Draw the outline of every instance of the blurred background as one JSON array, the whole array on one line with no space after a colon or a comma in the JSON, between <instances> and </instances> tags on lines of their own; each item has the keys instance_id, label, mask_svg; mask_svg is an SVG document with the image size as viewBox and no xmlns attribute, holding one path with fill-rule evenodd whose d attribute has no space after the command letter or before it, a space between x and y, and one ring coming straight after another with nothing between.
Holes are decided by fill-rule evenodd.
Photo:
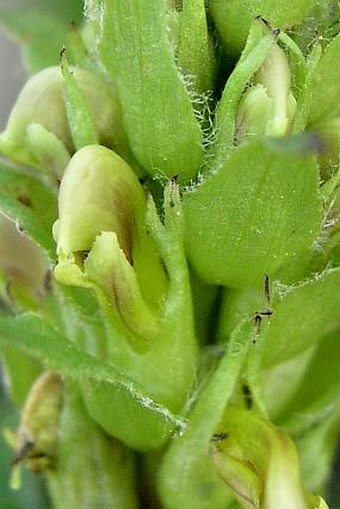
<instances>
[{"instance_id":1,"label":"blurred background","mask_svg":"<svg viewBox=\"0 0 340 509\"><path fill-rule=\"evenodd\" d=\"M0 129L2 130L5 126L11 108L25 80L25 73L19 45L10 37L9 33L2 29L0 32ZM0 9L14 6L12 5L20 5L20 2L16 0L0 0Z\"/></svg>"}]
</instances>

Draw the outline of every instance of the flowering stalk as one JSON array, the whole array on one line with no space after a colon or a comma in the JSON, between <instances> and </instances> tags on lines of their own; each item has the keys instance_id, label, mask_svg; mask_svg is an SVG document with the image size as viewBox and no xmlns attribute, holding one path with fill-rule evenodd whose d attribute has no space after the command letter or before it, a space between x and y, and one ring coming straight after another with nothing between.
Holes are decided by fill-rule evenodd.
<instances>
[{"instance_id":1,"label":"flowering stalk","mask_svg":"<svg viewBox=\"0 0 340 509\"><path fill-rule=\"evenodd\" d=\"M339 222L339 44L337 2L300 1L142 0L87 0L82 7L75 1L61 2L58 14L47 1L47 12L0 11L0 19L19 37L29 32L32 42L25 54L27 67L32 73L19 96L0 139L0 281L0 349L8 389L22 416L15 432L7 428L5 434L15 452L6 487L17 484L21 462L44 478L52 508L161 507L167 509L320 509L332 506L332 495L327 491L339 430ZM321 36L304 41L317 28Z\"/></svg>"}]
</instances>

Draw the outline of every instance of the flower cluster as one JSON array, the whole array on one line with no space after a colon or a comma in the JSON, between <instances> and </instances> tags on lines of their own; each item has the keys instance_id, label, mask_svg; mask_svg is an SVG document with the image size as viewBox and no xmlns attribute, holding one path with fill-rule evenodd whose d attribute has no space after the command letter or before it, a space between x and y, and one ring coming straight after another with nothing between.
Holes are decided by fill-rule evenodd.
<instances>
[{"instance_id":1,"label":"flower cluster","mask_svg":"<svg viewBox=\"0 0 340 509\"><path fill-rule=\"evenodd\" d=\"M29 469L45 475L53 507L131 509L156 503L167 509L234 509L238 507L264 509L320 509L328 507L323 498L332 463L340 421L338 369L340 361L339 333L339 174L340 75L336 62L340 48L340 35L336 33L337 2L300 1L148 0L87 0L79 20L70 26L69 13L77 14L76 2L65 2L65 12L59 13L60 51L47 59L41 45L49 45L44 29L34 35L43 39L26 54L29 69L35 70L21 92L0 138L0 200L1 354L12 398L22 410L18 432L5 431L14 451L12 485L18 487L19 464L25 460ZM9 11L0 16L7 25L24 23L21 12ZM55 14L36 11L41 26L52 26ZM320 36L302 41L317 24Z\"/></svg>"}]
</instances>

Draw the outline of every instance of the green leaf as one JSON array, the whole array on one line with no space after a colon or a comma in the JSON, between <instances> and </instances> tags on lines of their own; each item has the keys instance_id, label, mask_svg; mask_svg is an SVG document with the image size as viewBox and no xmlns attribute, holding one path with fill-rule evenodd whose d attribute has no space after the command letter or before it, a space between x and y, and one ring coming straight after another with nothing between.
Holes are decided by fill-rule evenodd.
<instances>
[{"instance_id":1,"label":"green leaf","mask_svg":"<svg viewBox=\"0 0 340 509\"><path fill-rule=\"evenodd\" d=\"M19 172L11 168L1 164L0 167L0 210L12 219L18 222L19 227L23 229L42 247L47 251L52 259L55 258L55 245L52 236L52 225L57 215L55 193L38 179L34 177Z\"/></svg>"},{"instance_id":2,"label":"green leaf","mask_svg":"<svg viewBox=\"0 0 340 509\"><path fill-rule=\"evenodd\" d=\"M262 368L278 364L294 357L321 341L323 337L340 325L339 307L340 303L339 295L340 273L340 268L327 270L313 279L307 281L297 286L287 287L287 294L273 306L273 314L267 327L262 328L260 348Z\"/></svg>"},{"instance_id":3,"label":"green leaf","mask_svg":"<svg viewBox=\"0 0 340 509\"><path fill-rule=\"evenodd\" d=\"M184 195L184 211L186 223L186 237L189 259L202 278L208 282L236 287L259 286L265 274L280 278L280 269L286 264L298 264L299 257L308 251L319 234L322 216L318 193L317 172L314 157L300 155L300 138L291 138L292 142L298 144L290 146L290 140L276 141L259 140L240 146L217 172L212 174L200 185Z\"/></svg>"},{"instance_id":4,"label":"green leaf","mask_svg":"<svg viewBox=\"0 0 340 509\"><path fill-rule=\"evenodd\" d=\"M183 181L195 176L202 161L202 148L200 127L194 115L190 99L181 75L176 66L167 28L165 3L157 0L138 0L131 3L121 0L104 0L103 5L103 30L99 49L104 64L117 87L122 105L124 122L133 154L148 172L154 175L165 174L171 177L177 173Z\"/></svg>"},{"instance_id":5,"label":"green leaf","mask_svg":"<svg viewBox=\"0 0 340 509\"><path fill-rule=\"evenodd\" d=\"M340 88L340 67L334 64L338 61L340 52L340 34L332 40L326 48L315 69L314 80L312 87L312 96L309 123L314 124L322 120L335 117L340 115L340 106L339 102Z\"/></svg>"},{"instance_id":6,"label":"green leaf","mask_svg":"<svg viewBox=\"0 0 340 509\"><path fill-rule=\"evenodd\" d=\"M100 421L105 430L126 443L131 447L143 450L161 445L173 431L183 428L184 421L172 414L169 410L145 395L143 389L132 380L122 375L113 367L100 361L80 350L57 331L49 326L37 316L32 314L26 314L15 318L4 318L0 320L0 343L7 348L14 347L21 349L45 363L51 368L70 378L78 380L83 390L83 394L90 413L96 422Z\"/></svg>"}]
</instances>

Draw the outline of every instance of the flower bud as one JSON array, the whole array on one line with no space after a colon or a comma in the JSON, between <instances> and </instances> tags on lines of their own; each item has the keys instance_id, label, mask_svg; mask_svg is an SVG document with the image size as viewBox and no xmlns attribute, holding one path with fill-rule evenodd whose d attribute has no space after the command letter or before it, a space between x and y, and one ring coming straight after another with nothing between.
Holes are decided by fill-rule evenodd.
<instances>
[{"instance_id":1,"label":"flower bud","mask_svg":"<svg viewBox=\"0 0 340 509\"><path fill-rule=\"evenodd\" d=\"M295 111L295 100L290 91L290 71L288 61L284 51L278 45L274 45L271 49L268 56L257 73L256 78L266 88L268 96L272 99L273 103L272 110L272 117L267 125L266 134L277 136L286 134L292 114L291 110Z\"/></svg>"},{"instance_id":2,"label":"flower bud","mask_svg":"<svg viewBox=\"0 0 340 509\"><path fill-rule=\"evenodd\" d=\"M294 443L287 434L248 410L233 408L229 408L224 417L221 432L217 433L211 447L211 457L219 475L233 491L235 495L244 507L251 507L265 509L311 509L320 507L320 497L314 497L309 499L305 494L301 484L297 453Z\"/></svg>"},{"instance_id":3,"label":"flower bud","mask_svg":"<svg viewBox=\"0 0 340 509\"><path fill-rule=\"evenodd\" d=\"M138 187L138 182L125 162L114 153L103 147L94 145L85 147L77 152L66 169L59 189L59 215L57 239L57 254L62 255L69 255L75 252L89 252L96 237L103 231L112 231L116 232L121 246L127 258L131 260L132 236L134 228L134 219L131 206L132 202L131 187L136 187L134 205L140 211L143 199L142 190Z\"/></svg>"},{"instance_id":4,"label":"flower bud","mask_svg":"<svg viewBox=\"0 0 340 509\"><path fill-rule=\"evenodd\" d=\"M64 103L63 77L58 67L50 67L33 76L26 84L21 92L9 118L7 126L0 138L0 150L6 155L17 161L38 167L43 167L46 158L41 161L40 152L44 150L46 141L44 136L41 137L41 147L39 151L39 139L31 143L27 132L31 124L39 125L52 136L57 138L55 151L60 152L60 141L71 155L74 151L74 145L70 131ZM79 68L74 68L72 72L92 114L98 133L99 141L105 145L114 146L124 151L125 137L121 121L120 107L114 94L106 82L101 78ZM53 140L49 142L53 145Z\"/></svg>"},{"instance_id":5,"label":"flower bud","mask_svg":"<svg viewBox=\"0 0 340 509\"><path fill-rule=\"evenodd\" d=\"M269 97L265 88L262 84L256 84L246 91L240 104L236 121L236 140L239 144L246 136L265 135L267 124L270 118L272 107L272 101Z\"/></svg>"},{"instance_id":6,"label":"flower bud","mask_svg":"<svg viewBox=\"0 0 340 509\"><path fill-rule=\"evenodd\" d=\"M13 481L15 481L16 471L15 469L23 459L27 459L27 464L29 469L34 472L42 472L54 467L56 460L57 443L59 422L63 401L63 385L59 375L57 373L49 371L42 374L35 382L30 391L23 409L19 428L17 434L13 438L15 449L15 455L13 461ZM19 478L18 483L15 487L19 487Z\"/></svg>"},{"instance_id":7,"label":"flower bud","mask_svg":"<svg viewBox=\"0 0 340 509\"><path fill-rule=\"evenodd\" d=\"M183 408L195 374L197 358L197 346L194 329L189 278L182 233L183 219L178 186L173 178L164 191L163 222L151 197L146 201L143 190L137 178L121 158L106 148L98 146L89 146L82 149L72 158L61 183L59 201L59 222L55 229L58 246L59 262L55 270L56 278L62 283L87 287L94 290L103 311L107 335L107 351L106 362L139 386L147 397L143 404L145 411L109 384L96 383L91 379L82 383L83 395L92 418L109 434L122 440L131 447L142 450L158 447L166 440L169 430L153 412L148 416L147 401L177 413ZM163 266L160 256L167 274L166 286ZM128 424L126 420L126 403L128 410ZM145 230L147 224L150 237Z\"/></svg>"},{"instance_id":8,"label":"flower bud","mask_svg":"<svg viewBox=\"0 0 340 509\"><path fill-rule=\"evenodd\" d=\"M55 232L59 262L55 272L57 279L64 283L93 287L97 293L104 294L106 300L111 306L115 303L120 313L129 328L142 335L153 335L153 321L148 306L158 306L164 290L165 275L152 241L147 234L145 225L146 201L143 190L137 178L128 165L117 155L105 147L93 145L79 150L71 160L62 179L59 196L59 219L55 226Z\"/></svg>"},{"instance_id":9,"label":"flower bud","mask_svg":"<svg viewBox=\"0 0 340 509\"><path fill-rule=\"evenodd\" d=\"M284 136L289 130L296 108L296 101L290 90L290 71L287 59L283 50L277 45L272 47L268 56L255 76L255 85L248 89L245 94L239 108L236 124L237 134L238 141L242 141L243 137L254 135Z\"/></svg>"},{"instance_id":10,"label":"flower bud","mask_svg":"<svg viewBox=\"0 0 340 509\"><path fill-rule=\"evenodd\" d=\"M13 108L8 121L6 129L1 135L0 140L0 149L4 154L17 161L36 166L39 166L39 162L32 151L27 140L27 128L32 123L40 124L48 131L54 134L64 145L68 151L72 151L72 142L68 126L67 119L62 96L62 81L60 72L57 66L46 69L31 77L22 90Z\"/></svg>"}]
</instances>

